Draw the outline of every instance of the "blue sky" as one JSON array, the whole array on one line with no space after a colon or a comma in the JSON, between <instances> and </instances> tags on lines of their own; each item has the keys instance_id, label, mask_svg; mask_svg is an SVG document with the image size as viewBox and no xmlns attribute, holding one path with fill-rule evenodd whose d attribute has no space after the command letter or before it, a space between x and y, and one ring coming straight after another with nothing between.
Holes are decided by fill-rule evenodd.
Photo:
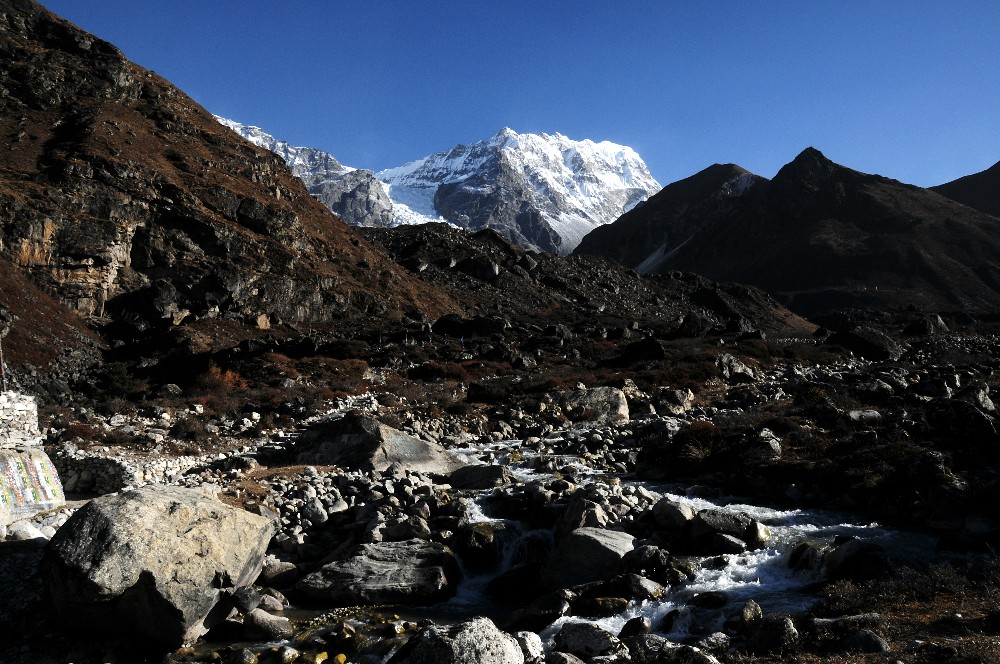
<instances>
[{"instance_id":1,"label":"blue sky","mask_svg":"<svg viewBox=\"0 0 1000 664\"><path fill-rule=\"evenodd\" d=\"M326 149L346 164L378 171L454 146L487 138L506 125L520 132L558 132L575 139L609 140L633 146L664 185L718 162L734 162L768 178L810 144L845 166L928 187L987 168L1000 158L1000 2L989 0L879 2L640 0L616 3L594 0L427 0L262 2L258 0L42 0L46 7L121 48L130 59L168 78L213 113L260 127L291 143Z\"/></svg>"}]
</instances>

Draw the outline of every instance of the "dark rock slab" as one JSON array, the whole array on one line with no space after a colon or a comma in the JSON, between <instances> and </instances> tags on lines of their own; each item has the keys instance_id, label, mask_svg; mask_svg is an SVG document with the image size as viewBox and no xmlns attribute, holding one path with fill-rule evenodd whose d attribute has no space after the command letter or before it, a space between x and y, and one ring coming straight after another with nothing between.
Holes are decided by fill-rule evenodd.
<instances>
[{"instance_id":1,"label":"dark rock slab","mask_svg":"<svg viewBox=\"0 0 1000 664\"><path fill-rule=\"evenodd\" d=\"M405 541L363 544L347 559L329 563L300 580L293 589L301 599L330 606L346 606L394 603L399 604L424 604L446 599L454 593L459 577L458 564L451 550L442 544L413 539Z\"/></svg>"}]
</instances>

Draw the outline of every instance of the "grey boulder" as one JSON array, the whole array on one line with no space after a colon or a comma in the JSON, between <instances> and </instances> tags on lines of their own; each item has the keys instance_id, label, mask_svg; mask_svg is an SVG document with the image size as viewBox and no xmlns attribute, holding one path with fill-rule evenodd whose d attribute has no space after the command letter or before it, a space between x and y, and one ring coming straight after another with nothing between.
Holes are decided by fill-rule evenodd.
<instances>
[{"instance_id":1,"label":"grey boulder","mask_svg":"<svg viewBox=\"0 0 1000 664\"><path fill-rule=\"evenodd\" d=\"M294 628L288 618L273 615L259 608L255 608L244 616L243 623L243 637L249 640L256 640L277 641L290 639L294 634Z\"/></svg>"},{"instance_id":2,"label":"grey boulder","mask_svg":"<svg viewBox=\"0 0 1000 664\"><path fill-rule=\"evenodd\" d=\"M353 470L384 471L395 463L409 470L423 473L444 475L453 472L463 465L438 444L422 440L383 424L369 416L358 413L349 413L342 418L320 424L304 433L298 445L297 459L301 463L320 465L333 465Z\"/></svg>"},{"instance_id":3,"label":"grey boulder","mask_svg":"<svg viewBox=\"0 0 1000 664\"><path fill-rule=\"evenodd\" d=\"M226 505L201 491L176 487L151 486L96 498L74 514L52 539L40 568L49 604L57 621L92 629L141 636L175 647L192 642L225 617L230 603L218 603L223 592L250 584L258 576L273 529L269 520Z\"/></svg>"},{"instance_id":4,"label":"grey boulder","mask_svg":"<svg viewBox=\"0 0 1000 664\"><path fill-rule=\"evenodd\" d=\"M616 637L595 624L587 622L567 622L554 637L554 646L556 650L574 655L588 660L595 656L608 655L615 656L628 654L628 650L622 642Z\"/></svg>"},{"instance_id":5,"label":"grey boulder","mask_svg":"<svg viewBox=\"0 0 1000 664\"><path fill-rule=\"evenodd\" d=\"M605 423L613 423L628 422L630 415L628 404L625 394L621 389L612 387L598 387L559 393L558 401L567 417L573 421L583 421Z\"/></svg>"},{"instance_id":6,"label":"grey boulder","mask_svg":"<svg viewBox=\"0 0 1000 664\"><path fill-rule=\"evenodd\" d=\"M459 577L458 563L450 549L442 544L415 539L405 541L362 544L348 559L329 563L304 577L295 586L295 593L305 601L335 606L347 606L381 604L423 604L445 599L453 594Z\"/></svg>"},{"instance_id":7,"label":"grey boulder","mask_svg":"<svg viewBox=\"0 0 1000 664\"><path fill-rule=\"evenodd\" d=\"M563 588L606 579L624 571L623 556L634 548L634 538L627 533L596 528L584 527L575 530L563 538L559 544L544 574L544 581L552 587Z\"/></svg>"},{"instance_id":8,"label":"grey boulder","mask_svg":"<svg viewBox=\"0 0 1000 664\"><path fill-rule=\"evenodd\" d=\"M521 645L514 637L498 629L489 618L481 617L449 626L432 625L419 632L389 660L390 664L524 664L525 660Z\"/></svg>"}]
</instances>

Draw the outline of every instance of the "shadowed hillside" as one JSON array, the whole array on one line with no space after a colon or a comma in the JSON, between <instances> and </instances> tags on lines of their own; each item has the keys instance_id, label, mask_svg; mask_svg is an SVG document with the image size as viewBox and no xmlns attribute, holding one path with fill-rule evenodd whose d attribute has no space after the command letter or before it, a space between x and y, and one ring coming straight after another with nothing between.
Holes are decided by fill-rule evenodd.
<instances>
[{"instance_id":1,"label":"shadowed hillside","mask_svg":"<svg viewBox=\"0 0 1000 664\"><path fill-rule=\"evenodd\" d=\"M922 309L984 311L1000 306L1000 221L930 191L879 176L861 173L833 163L810 147L769 181L759 178L739 195L725 195L724 178L716 189L683 198L665 195L674 185L582 244L583 250L613 257L619 252L627 266L649 272L691 270L717 280L746 282L763 288L800 313L811 314L843 307L893 308L914 305ZM707 179L711 169L691 178ZM636 238L650 238L644 249Z\"/></svg>"}]
</instances>

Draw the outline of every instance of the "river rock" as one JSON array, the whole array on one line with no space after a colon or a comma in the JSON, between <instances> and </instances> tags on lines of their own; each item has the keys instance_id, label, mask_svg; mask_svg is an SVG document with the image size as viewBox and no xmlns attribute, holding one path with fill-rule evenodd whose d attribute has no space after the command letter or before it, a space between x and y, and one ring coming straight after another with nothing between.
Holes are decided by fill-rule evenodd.
<instances>
[{"instance_id":1,"label":"river rock","mask_svg":"<svg viewBox=\"0 0 1000 664\"><path fill-rule=\"evenodd\" d=\"M623 626L617 637L622 640L641 635L652 633L652 622L648 617L642 616L637 616L628 620Z\"/></svg>"},{"instance_id":2,"label":"river rock","mask_svg":"<svg viewBox=\"0 0 1000 664\"><path fill-rule=\"evenodd\" d=\"M789 652L797 648L799 641L799 634L791 618L784 616L766 616L746 624L747 632L746 638L748 651L753 654L764 655Z\"/></svg>"},{"instance_id":3,"label":"river rock","mask_svg":"<svg viewBox=\"0 0 1000 664\"><path fill-rule=\"evenodd\" d=\"M261 605L261 594L254 588L249 586L238 588L232 595L231 600L233 606L242 614L247 614Z\"/></svg>"},{"instance_id":4,"label":"river rock","mask_svg":"<svg viewBox=\"0 0 1000 664\"><path fill-rule=\"evenodd\" d=\"M94 499L71 517L50 542L41 570L51 609L57 622L101 631L140 636L175 647L193 641L226 616L213 611L224 589L246 586L258 576L273 529L269 520L228 506L198 490L175 487L150 486Z\"/></svg>"},{"instance_id":5,"label":"river rock","mask_svg":"<svg viewBox=\"0 0 1000 664\"><path fill-rule=\"evenodd\" d=\"M43 532L31 522L24 520L20 520L9 525L6 530L6 538L12 541L41 540L45 540L46 538Z\"/></svg>"},{"instance_id":6,"label":"river rock","mask_svg":"<svg viewBox=\"0 0 1000 664\"><path fill-rule=\"evenodd\" d=\"M572 610L570 600L575 599L576 594L564 589L546 593L536 598L526 608L515 610L507 623L521 629L540 631L560 618L570 614Z\"/></svg>"},{"instance_id":7,"label":"river rock","mask_svg":"<svg viewBox=\"0 0 1000 664\"><path fill-rule=\"evenodd\" d=\"M698 546L710 548L713 543L715 536L719 534L732 536L746 542L750 537L751 533L756 533L753 520L745 514L727 512L720 510L709 509L699 512L692 521L691 528L691 535L697 547Z\"/></svg>"},{"instance_id":8,"label":"river rock","mask_svg":"<svg viewBox=\"0 0 1000 664\"><path fill-rule=\"evenodd\" d=\"M601 505L593 501L585 499L582 495L577 495L571 500L557 526L557 532L561 534L570 532L581 527L604 528L609 524L609 517Z\"/></svg>"},{"instance_id":9,"label":"river rock","mask_svg":"<svg viewBox=\"0 0 1000 664\"><path fill-rule=\"evenodd\" d=\"M731 383L747 383L756 381L756 373L746 364L734 356L728 353L721 353L717 359L716 364L720 371L722 377Z\"/></svg>"},{"instance_id":10,"label":"river rock","mask_svg":"<svg viewBox=\"0 0 1000 664\"><path fill-rule=\"evenodd\" d=\"M637 546L633 551L627 552L623 558L623 562L628 571L668 586L676 585L694 577L691 571L670 555L669 551L650 545Z\"/></svg>"},{"instance_id":11,"label":"river rock","mask_svg":"<svg viewBox=\"0 0 1000 664\"><path fill-rule=\"evenodd\" d=\"M746 543L740 538L727 534L719 533L715 533L711 538L708 548L711 554L736 554L743 553L747 548Z\"/></svg>"},{"instance_id":12,"label":"river rock","mask_svg":"<svg viewBox=\"0 0 1000 664\"><path fill-rule=\"evenodd\" d=\"M515 633L513 638L517 639L517 643L521 648L521 653L524 657L525 664L536 664L545 661L545 649L542 645L542 638L533 632L522 632Z\"/></svg>"},{"instance_id":13,"label":"river rock","mask_svg":"<svg viewBox=\"0 0 1000 664\"><path fill-rule=\"evenodd\" d=\"M862 629L857 631L844 640L843 647L847 652L866 653L875 653L888 652L891 648L886 640L874 632L868 629Z\"/></svg>"},{"instance_id":14,"label":"river rock","mask_svg":"<svg viewBox=\"0 0 1000 664\"><path fill-rule=\"evenodd\" d=\"M459 577L458 564L451 550L442 544L416 539L399 542L364 543L347 559L329 563L300 580L295 586L295 592L304 600L332 606L350 606L394 603L403 604L423 604L445 599L453 594Z\"/></svg>"},{"instance_id":15,"label":"river rock","mask_svg":"<svg viewBox=\"0 0 1000 664\"><path fill-rule=\"evenodd\" d=\"M877 361L894 361L902 355L904 349L897 343L883 332L869 327L856 327L852 329L834 333L827 339L827 343L840 346L862 357Z\"/></svg>"},{"instance_id":16,"label":"river rock","mask_svg":"<svg viewBox=\"0 0 1000 664\"><path fill-rule=\"evenodd\" d=\"M294 634L295 630L288 618L272 615L262 609L255 608L243 617L243 638L250 640L278 641L290 639Z\"/></svg>"},{"instance_id":17,"label":"river rock","mask_svg":"<svg viewBox=\"0 0 1000 664\"><path fill-rule=\"evenodd\" d=\"M478 464L463 467L456 470L449 476L448 482L453 488L469 490L483 490L506 485L514 482L514 477L508 467L496 465Z\"/></svg>"},{"instance_id":18,"label":"river rock","mask_svg":"<svg viewBox=\"0 0 1000 664\"><path fill-rule=\"evenodd\" d=\"M299 570L293 562L279 560L273 556L267 556L263 563L261 573L257 581L258 584L269 587L286 588L294 583L300 576Z\"/></svg>"},{"instance_id":19,"label":"river rock","mask_svg":"<svg viewBox=\"0 0 1000 664\"><path fill-rule=\"evenodd\" d=\"M658 525L672 532L684 532L689 526L695 515L695 511L689 506L678 502L668 497L663 497L652 508L653 515Z\"/></svg>"},{"instance_id":20,"label":"river rock","mask_svg":"<svg viewBox=\"0 0 1000 664\"><path fill-rule=\"evenodd\" d=\"M624 655L629 652L622 642L616 637L593 623L570 622L563 625L554 638L554 646L556 650L578 656L587 660L593 657L603 655Z\"/></svg>"},{"instance_id":21,"label":"river rock","mask_svg":"<svg viewBox=\"0 0 1000 664\"><path fill-rule=\"evenodd\" d=\"M505 549L520 532L506 522L474 522L463 527L456 533L453 543L455 551L462 560L467 571L476 574L480 574L497 570L503 561Z\"/></svg>"},{"instance_id":22,"label":"river rock","mask_svg":"<svg viewBox=\"0 0 1000 664\"><path fill-rule=\"evenodd\" d=\"M862 581L880 578L889 573L891 566L883 548L876 543L863 541L853 537L848 537L841 540L835 541L835 548L826 555L823 566L828 576L833 579L848 579L854 581Z\"/></svg>"},{"instance_id":23,"label":"river rock","mask_svg":"<svg viewBox=\"0 0 1000 664\"><path fill-rule=\"evenodd\" d=\"M624 571L622 557L634 548L634 538L628 533L585 527L577 529L564 537L558 546L543 576L543 581L552 587L565 588L604 579Z\"/></svg>"},{"instance_id":24,"label":"river rock","mask_svg":"<svg viewBox=\"0 0 1000 664\"><path fill-rule=\"evenodd\" d=\"M340 419L318 424L303 434L298 447L297 459L301 463L320 465L334 465L354 470L376 471L383 472L395 463L409 470L424 473L447 475L463 465L448 453L438 444L419 439L381 423L372 417L352 411Z\"/></svg>"},{"instance_id":25,"label":"river rock","mask_svg":"<svg viewBox=\"0 0 1000 664\"><path fill-rule=\"evenodd\" d=\"M546 658L546 664L585 664L585 660L571 654L558 651L551 651Z\"/></svg>"},{"instance_id":26,"label":"river rock","mask_svg":"<svg viewBox=\"0 0 1000 664\"><path fill-rule=\"evenodd\" d=\"M557 395L557 400L567 417L573 421L585 421L603 423L614 423L627 422L629 418L629 410L626 397L621 389L612 387L597 387L588 389L564 392Z\"/></svg>"},{"instance_id":27,"label":"river rock","mask_svg":"<svg viewBox=\"0 0 1000 664\"><path fill-rule=\"evenodd\" d=\"M481 617L449 626L431 625L412 637L390 660L390 664L524 664L525 658L520 645L514 637L498 629L489 618Z\"/></svg>"}]
</instances>

